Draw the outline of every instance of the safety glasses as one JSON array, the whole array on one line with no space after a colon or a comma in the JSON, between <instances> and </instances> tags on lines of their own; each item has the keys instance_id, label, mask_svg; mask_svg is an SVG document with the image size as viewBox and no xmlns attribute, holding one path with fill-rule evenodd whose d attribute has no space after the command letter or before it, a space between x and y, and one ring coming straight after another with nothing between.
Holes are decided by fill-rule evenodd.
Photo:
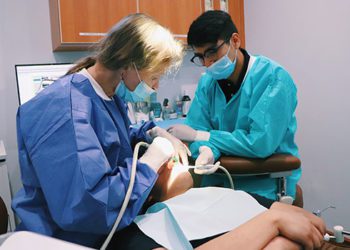
<instances>
[{"instance_id":1,"label":"safety glasses","mask_svg":"<svg viewBox=\"0 0 350 250\"><path fill-rule=\"evenodd\" d=\"M226 43L230 40L228 39L226 39L219 45L215 47L207 48L209 49L205 50L203 54L197 53L194 54L190 61L196 65L199 66L204 66L204 60L206 59L211 60L216 59L217 53L220 48Z\"/></svg>"}]
</instances>

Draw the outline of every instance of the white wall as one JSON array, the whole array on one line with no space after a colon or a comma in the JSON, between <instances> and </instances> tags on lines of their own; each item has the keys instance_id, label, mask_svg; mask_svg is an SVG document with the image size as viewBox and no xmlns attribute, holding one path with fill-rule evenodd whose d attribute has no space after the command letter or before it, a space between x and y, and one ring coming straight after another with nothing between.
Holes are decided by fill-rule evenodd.
<instances>
[{"instance_id":1,"label":"white wall","mask_svg":"<svg viewBox=\"0 0 350 250\"><path fill-rule=\"evenodd\" d=\"M52 53L51 42L50 24L48 0L1 0L0 3L0 139L4 141L8 156L7 161L11 183L12 192L15 193L21 186L17 155L16 131L15 120L18 103L17 91L15 75L15 64L39 63L67 62L71 62L87 53L77 52L68 52Z\"/></svg>"},{"instance_id":2,"label":"white wall","mask_svg":"<svg viewBox=\"0 0 350 250\"><path fill-rule=\"evenodd\" d=\"M245 0L245 25L247 48L252 54L262 54L279 62L291 73L297 85L299 102L297 112L298 125L297 140L300 150L303 172L301 183L304 194L305 207L311 211L333 205L337 206L336 210L329 210L323 214L329 228L339 223L350 230L350 200L349 196L350 180L350 165L348 156L350 148L350 100L349 96L350 92L350 1L344 0L311 0L307 1L299 0L290 1L270 0L259 1L251 0Z\"/></svg>"},{"instance_id":3,"label":"white wall","mask_svg":"<svg viewBox=\"0 0 350 250\"><path fill-rule=\"evenodd\" d=\"M187 52L184 58L182 66L179 71L164 78L164 80L160 82L160 86L157 92L157 97L158 101L162 103L165 97L167 98L173 103L178 96L183 96L184 92L188 95L193 99L194 93L197 86L198 81L202 72L204 72L204 67L199 67L194 64L190 61L193 55L193 51L187 51Z\"/></svg>"}]
</instances>

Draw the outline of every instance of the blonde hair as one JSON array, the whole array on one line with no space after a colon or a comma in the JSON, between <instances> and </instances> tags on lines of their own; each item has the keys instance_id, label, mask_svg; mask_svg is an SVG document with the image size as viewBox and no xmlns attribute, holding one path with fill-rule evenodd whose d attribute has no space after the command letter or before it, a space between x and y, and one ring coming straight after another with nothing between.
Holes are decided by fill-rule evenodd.
<instances>
[{"instance_id":1,"label":"blonde hair","mask_svg":"<svg viewBox=\"0 0 350 250\"><path fill-rule=\"evenodd\" d=\"M111 70L118 70L116 69L131 67L134 63L139 70L143 70L150 73L165 73L172 70L176 70L181 65L184 53L184 47L181 42L175 39L170 31L162 26L148 15L138 13L127 16L117 23L97 45L96 56L84 58L67 73L72 73L77 72L83 68L90 67L98 60L102 65Z\"/></svg>"}]
</instances>

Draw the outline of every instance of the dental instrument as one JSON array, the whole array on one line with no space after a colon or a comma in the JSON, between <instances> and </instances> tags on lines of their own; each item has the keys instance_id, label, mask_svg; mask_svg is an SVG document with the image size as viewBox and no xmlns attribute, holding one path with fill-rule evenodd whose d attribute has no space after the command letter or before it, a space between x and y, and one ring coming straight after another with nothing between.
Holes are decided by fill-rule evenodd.
<instances>
[{"instance_id":1,"label":"dental instrument","mask_svg":"<svg viewBox=\"0 0 350 250\"><path fill-rule=\"evenodd\" d=\"M345 235L350 235L350 232L344 230L343 226L339 225L337 225L333 227L333 235L335 236L329 235L327 232L324 236L324 240L327 241L331 241L329 240L334 239L336 243L343 243L345 239L344 236ZM336 209L336 207L332 205L329 205L329 206L323 209L319 209L315 211L313 211L313 214L319 217L321 217L322 213L330 208L335 209Z\"/></svg>"},{"instance_id":2,"label":"dental instrument","mask_svg":"<svg viewBox=\"0 0 350 250\"><path fill-rule=\"evenodd\" d=\"M345 239L344 235L350 235L350 232L344 230L343 226L337 225L333 227L333 235L335 236L329 235L327 232L324 236L324 240L326 241L330 241L332 239L337 243L342 243L346 240Z\"/></svg>"},{"instance_id":3,"label":"dental instrument","mask_svg":"<svg viewBox=\"0 0 350 250\"><path fill-rule=\"evenodd\" d=\"M321 210L319 209L315 211L313 211L313 214L319 217L321 217L322 213L330 208L335 209L336 209L336 207L332 205L329 206Z\"/></svg>"}]
</instances>

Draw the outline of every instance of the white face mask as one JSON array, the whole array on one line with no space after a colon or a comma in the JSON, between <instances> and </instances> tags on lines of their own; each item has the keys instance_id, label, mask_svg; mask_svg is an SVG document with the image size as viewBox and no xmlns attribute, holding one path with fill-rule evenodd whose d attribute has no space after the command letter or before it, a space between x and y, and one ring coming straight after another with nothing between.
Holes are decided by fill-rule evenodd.
<instances>
[{"instance_id":1,"label":"white face mask","mask_svg":"<svg viewBox=\"0 0 350 250\"><path fill-rule=\"evenodd\" d=\"M236 48L236 51L235 58L233 62L231 60L228 56L231 46L230 46L225 56L224 56L207 68L206 71L209 74L216 80L227 79L234 71L236 66L237 58L237 54L238 50Z\"/></svg>"}]
</instances>

